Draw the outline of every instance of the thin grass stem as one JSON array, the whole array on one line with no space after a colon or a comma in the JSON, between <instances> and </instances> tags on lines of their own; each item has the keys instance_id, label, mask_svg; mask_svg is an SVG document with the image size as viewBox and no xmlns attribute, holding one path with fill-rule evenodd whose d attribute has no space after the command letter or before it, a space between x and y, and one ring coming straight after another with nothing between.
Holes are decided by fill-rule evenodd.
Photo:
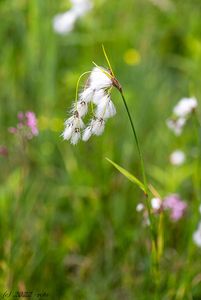
<instances>
[{"instance_id":1,"label":"thin grass stem","mask_svg":"<svg viewBox=\"0 0 201 300\"><path fill-rule=\"evenodd\" d=\"M113 77L115 77L114 74L111 64L106 52L103 44L102 43L102 47L103 53L104 55L108 65Z\"/></svg>"},{"instance_id":2,"label":"thin grass stem","mask_svg":"<svg viewBox=\"0 0 201 300\"><path fill-rule=\"evenodd\" d=\"M146 205L147 206L148 214L150 222L152 238L154 242L155 247L157 250L157 238L155 232L155 228L153 218L151 213L151 209L149 201L149 191L145 169L144 162L138 139L135 128L134 123L131 116L126 100L122 90L121 89L120 93L129 119L131 126L134 138L137 148L140 159L141 170L143 178L143 182L145 187Z\"/></svg>"}]
</instances>

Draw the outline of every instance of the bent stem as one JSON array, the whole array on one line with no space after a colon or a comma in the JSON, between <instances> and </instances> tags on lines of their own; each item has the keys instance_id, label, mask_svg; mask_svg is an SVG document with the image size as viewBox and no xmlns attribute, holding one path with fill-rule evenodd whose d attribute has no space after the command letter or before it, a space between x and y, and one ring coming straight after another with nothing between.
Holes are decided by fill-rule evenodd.
<instances>
[{"instance_id":1,"label":"bent stem","mask_svg":"<svg viewBox=\"0 0 201 300\"><path fill-rule=\"evenodd\" d=\"M146 204L148 213L149 221L150 219L151 234L153 245L153 250L155 253L154 258L155 256L155 264L158 264L156 259L157 255L156 256L157 248L157 238L154 223L153 217L151 213L151 209L149 201L149 191L146 174L145 171L144 161L143 158L138 139L135 128L129 109L125 98L122 90L123 89L119 90L129 119L131 125L134 138L136 144L140 159L141 170L143 178L143 182L145 187L145 194Z\"/></svg>"},{"instance_id":2,"label":"bent stem","mask_svg":"<svg viewBox=\"0 0 201 300\"><path fill-rule=\"evenodd\" d=\"M78 97L78 92L80 81L84 75L85 76L87 74L91 73L91 71L87 71L83 73L82 73L78 79L76 86L76 90L75 101L77 107Z\"/></svg>"}]
</instances>

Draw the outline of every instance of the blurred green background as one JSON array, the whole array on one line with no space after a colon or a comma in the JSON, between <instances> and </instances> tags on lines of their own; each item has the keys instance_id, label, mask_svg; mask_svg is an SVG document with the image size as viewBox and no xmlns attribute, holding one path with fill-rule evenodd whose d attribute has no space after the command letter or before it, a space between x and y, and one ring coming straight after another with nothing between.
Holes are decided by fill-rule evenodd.
<instances>
[{"instance_id":1,"label":"blurred green background","mask_svg":"<svg viewBox=\"0 0 201 300\"><path fill-rule=\"evenodd\" d=\"M193 179L196 167L194 153L196 138L193 122L189 121L182 136L176 137L170 132L165 123L178 99L193 94L201 100L200 76L201 64L201 0L195 0L94 0L92 10L77 21L74 28L69 34L61 35L54 32L52 22L54 16L67 10L72 6L68 0L57 1L39 0L0 0L0 99L1 103L0 116L1 127L0 144L8 147L9 157L0 157L1 170L0 201L0 292L15 290L45 292L49 295L40 299L133 300L154 299L152 276L150 272L150 243L149 228L143 225L142 215L136 212L136 205L144 200L142 193L113 168L104 158L108 157L141 178L139 158L133 143L131 130L119 93L114 91L112 98L117 110L117 115L107 122L104 134L100 137L93 137L86 143L81 142L74 147L60 137L71 103L75 96L76 84L80 74L93 68L92 61L107 67L101 47L104 43L116 75L123 87L138 133L149 179L157 188L163 197L170 193L179 193L188 203L188 210L184 219L175 224L166 219L164 234L165 249L161 261L159 299L201 299L200 249L192 244L192 233L196 228L199 218L197 207L200 200L195 191L195 185L199 188L200 178ZM35 111L39 125L39 135L30 141L25 153L21 150L19 141L8 132L8 127L16 125L18 111ZM187 162L181 167L172 166L169 162L169 154L178 147L187 154Z\"/></svg>"}]
</instances>

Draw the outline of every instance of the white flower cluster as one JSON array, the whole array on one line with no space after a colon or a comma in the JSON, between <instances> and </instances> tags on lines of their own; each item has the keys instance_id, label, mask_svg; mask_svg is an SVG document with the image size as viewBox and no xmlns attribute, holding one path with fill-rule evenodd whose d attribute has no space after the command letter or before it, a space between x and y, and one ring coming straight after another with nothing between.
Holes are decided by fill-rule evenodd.
<instances>
[{"instance_id":1,"label":"white flower cluster","mask_svg":"<svg viewBox=\"0 0 201 300\"><path fill-rule=\"evenodd\" d=\"M65 121L65 129L62 135L65 140L70 140L72 144L76 144L82 138L83 141L87 141L92 135L100 135L103 133L107 119L112 117L116 114L116 110L114 105L110 97L110 89L113 85L112 77L108 71L102 67L95 67L92 71L89 78L87 82L87 87L80 93L78 101L74 102L72 110L71 109L72 116ZM95 109L93 111L93 116L89 124L85 127L82 118L86 115L88 111L88 106L90 102L92 106L95 105Z\"/></svg>"},{"instance_id":2,"label":"white flower cluster","mask_svg":"<svg viewBox=\"0 0 201 300\"><path fill-rule=\"evenodd\" d=\"M67 34L73 30L75 23L77 20L79 18L83 16L89 11L90 11L92 7L92 3L91 0L71 0L72 6L72 8L64 13L58 14L53 18L53 27L56 33L57 32L59 34Z\"/></svg>"},{"instance_id":3,"label":"white flower cluster","mask_svg":"<svg viewBox=\"0 0 201 300\"><path fill-rule=\"evenodd\" d=\"M192 112L196 109L197 105L198 105L197 101L198 100L194 97L190 98L182 98L174 108L173 111L174 116L172 119L168 119L166 122L167 126L178 136L182 133L182 131L187 119Z\"/></svg>"}]
</instances>

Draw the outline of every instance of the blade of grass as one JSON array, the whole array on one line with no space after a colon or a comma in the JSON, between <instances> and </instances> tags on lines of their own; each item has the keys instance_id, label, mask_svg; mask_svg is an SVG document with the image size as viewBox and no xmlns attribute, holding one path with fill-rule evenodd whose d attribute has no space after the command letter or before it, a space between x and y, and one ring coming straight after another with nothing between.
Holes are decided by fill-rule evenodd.
<instances>
[{"instance_id":1,"label":"blade of grass","mask_svg":"<svg viewBox=\"0 0 201 300\"><path fill-rule=\"evenodd\" d=\"M103 44L102 43L102 47L103 53L108 64L110 70L114 78L114 73L112 69L111 64L107 55Z\"/></svg>"},{"instance_id":2,"label":"blade of grass","mask_svg":"<svg viewBox=\"0 0 201 300\"><path fill-rule=\"evenodd\" d=\"M132 174L125 169L114 162L108 158L106 156L106 160L109 162L122 174L132 182L136 184L145 194L146 192L145 187L143 183L139 180Z\"/></svg>"}]
</instances>

